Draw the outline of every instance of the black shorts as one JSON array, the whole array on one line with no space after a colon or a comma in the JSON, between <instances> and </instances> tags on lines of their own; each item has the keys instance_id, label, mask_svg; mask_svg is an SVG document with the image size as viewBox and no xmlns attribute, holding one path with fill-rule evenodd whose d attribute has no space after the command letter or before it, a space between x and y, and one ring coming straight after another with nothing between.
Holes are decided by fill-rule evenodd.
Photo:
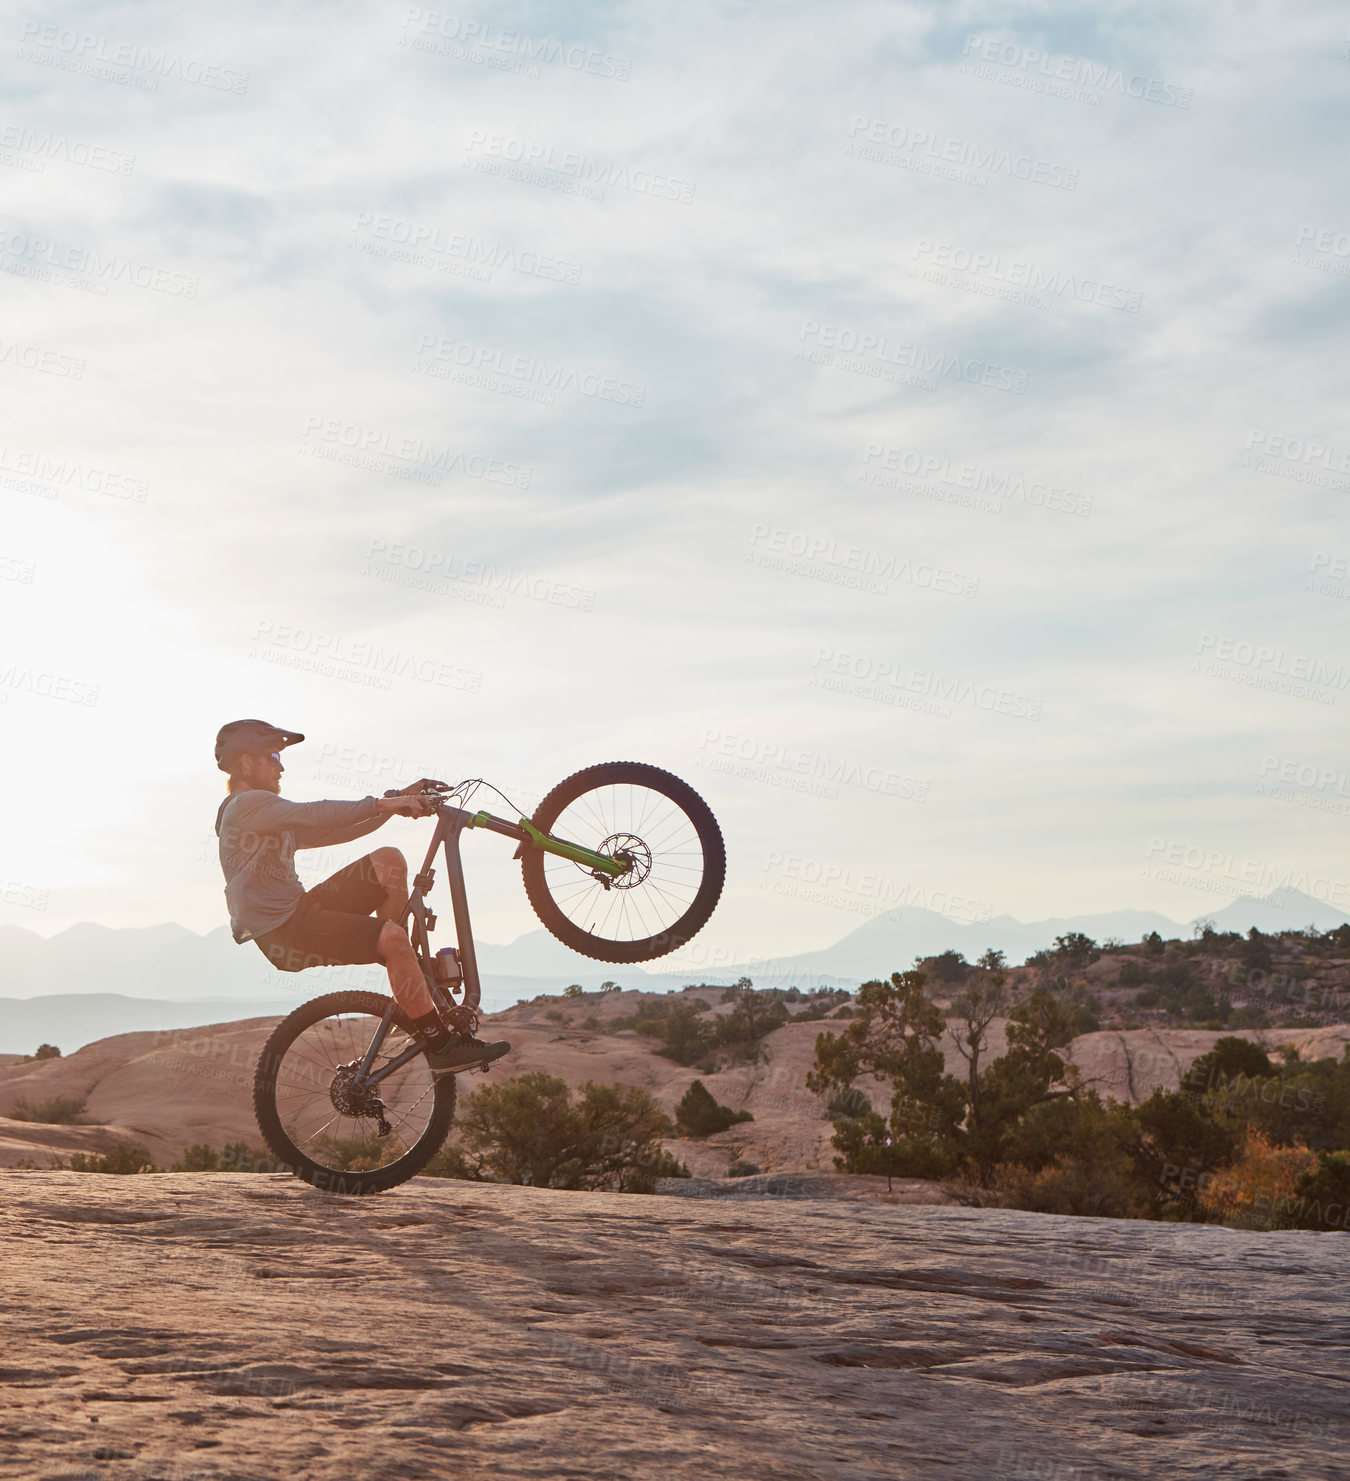
<instances>
[{"instance_id":1,"label":"black shorts","mask_svg":"<svg viewBox=\"0 0 1350 1481\"><path fill-rule=\"evenodd\" d=\"M293 972L316 966L373 963L381 961L377 943L385 921L370 914L385 898L386 891L376 876L370 854L353 862L305 893L292 916L282 926L255 938L258 946L278 970Z\"/></svg>"}]
</instances>

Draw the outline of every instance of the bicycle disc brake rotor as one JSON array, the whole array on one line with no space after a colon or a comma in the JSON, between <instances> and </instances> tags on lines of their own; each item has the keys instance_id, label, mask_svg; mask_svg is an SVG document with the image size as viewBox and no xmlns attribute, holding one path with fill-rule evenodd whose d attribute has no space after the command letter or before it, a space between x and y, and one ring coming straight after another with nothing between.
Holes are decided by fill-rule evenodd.
<instances>
[{"instance_id":1,"label":"bicycle disc brake rotor","mask_svg":"<svg viewBox=\"0 0 1350 1481\"><path fill-rule=\"evenodd\" d=\"M651 851L640 837L627 833L616 833L609 836L596 845L595 852L627 862L629 868L625 874L617 878L602 876L597 872L596 877L608 888L630 889L643 883L649 876L653 863Z\"/></svg>"},{"instance_id":2,"label":"bicycle disc brake rotor","mask_svg":"<svg viewBox=\"0 0 1350 1481\"><path fill-rule=\"evenodd\" d=\"M352 1118L375 1119L379 1120L379 1136L389 1135L391 1130L386 1119L384 1103L371 1087L356 1084L356 1077L360 1069L359 1060L338 1067L330 1087L330 1098L335 1108L341 1115Z\"/></svg>"}]
</instances>

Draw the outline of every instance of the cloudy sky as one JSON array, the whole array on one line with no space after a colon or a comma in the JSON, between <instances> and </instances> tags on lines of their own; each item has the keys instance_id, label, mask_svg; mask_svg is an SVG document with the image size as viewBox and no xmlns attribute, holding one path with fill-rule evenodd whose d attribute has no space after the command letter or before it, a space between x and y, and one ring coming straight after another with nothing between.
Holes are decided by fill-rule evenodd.
<instances>
[{"instance_id":1,"label":"cloudy sky","mask_svg":"<svg viewBox=\"0 0 1350 1481\"><path fill-rule=\"evenodd\" d=\"M888 905L1038 917L1138 906L1186 919L1288 880L1346 907L1350 429L1345 424L1350 211L1342 185L1350 42L1344 6L811 4L676 4L523 4L436 11L389 4L30 7L6 22L2 171L0 710L6 765L0 920L49 933L76 921L214 929L224 918L210 825L223 784L210 745L224 719L258 715L310 736L288 756L287 796L357 796L424 775L488 777L526 806L578 766L625 757L667 766L707 796L729 839L729 889L697 948L710 961L821 947ZM467 846L480 936L507 941L535 924L500 839ZM427 827L398 822L380 836L416 851ZM360 849L313 861L316 878Z\"/></svg>"}]
</instances>

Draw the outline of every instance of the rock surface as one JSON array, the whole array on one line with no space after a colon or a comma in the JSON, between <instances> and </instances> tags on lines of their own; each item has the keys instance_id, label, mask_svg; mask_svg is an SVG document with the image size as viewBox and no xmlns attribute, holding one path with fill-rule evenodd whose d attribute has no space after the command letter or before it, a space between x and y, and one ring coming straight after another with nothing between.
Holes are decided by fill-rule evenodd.
<instances>
[{"instance_id":1,"label":"rock surface","mask_svg":"<svg viewBox=\"0 0 1350 1481\"><path fill-rule=\"evenodd\" d=\"M121 1177L30 1172L3 1174L3 1417L0 1421L0 1477L37 1481L311 1481L411 1481L415 1478L613 1478L624 1481L970 1478L1344 1478L1350 1475L1343 1237L1049 1217L1014 1212L798 1199L735 1201L570 1193L426 1180L362 1201L325 1196L288 1177L201 1174Z\"/></svg>"}]
</instances>

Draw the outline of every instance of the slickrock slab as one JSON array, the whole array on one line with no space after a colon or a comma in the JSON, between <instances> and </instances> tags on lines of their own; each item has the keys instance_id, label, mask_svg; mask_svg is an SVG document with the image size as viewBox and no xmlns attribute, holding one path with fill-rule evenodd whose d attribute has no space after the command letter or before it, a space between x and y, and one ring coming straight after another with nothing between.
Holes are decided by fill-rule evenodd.
<instances>
[{"instance_id":1,"label":"slickrock slab","mask_svg":"<svg viewBox=\"0 0 1350 1481\"><path fill-rule=\"evenodd\" d=\"M415 1478L613 1478L617 1481L912 1478L1350 1478L1345 1237L1052 1217L1003 1211L804 1198L706 1199L581 1194L422 1179L371 1199L335 1199L285 1176L209 1175L100 1176L34 1172L1 1175L3 1237L0 1477L37 1481L411 1481Z\"/></svg>"}]
</instances>

